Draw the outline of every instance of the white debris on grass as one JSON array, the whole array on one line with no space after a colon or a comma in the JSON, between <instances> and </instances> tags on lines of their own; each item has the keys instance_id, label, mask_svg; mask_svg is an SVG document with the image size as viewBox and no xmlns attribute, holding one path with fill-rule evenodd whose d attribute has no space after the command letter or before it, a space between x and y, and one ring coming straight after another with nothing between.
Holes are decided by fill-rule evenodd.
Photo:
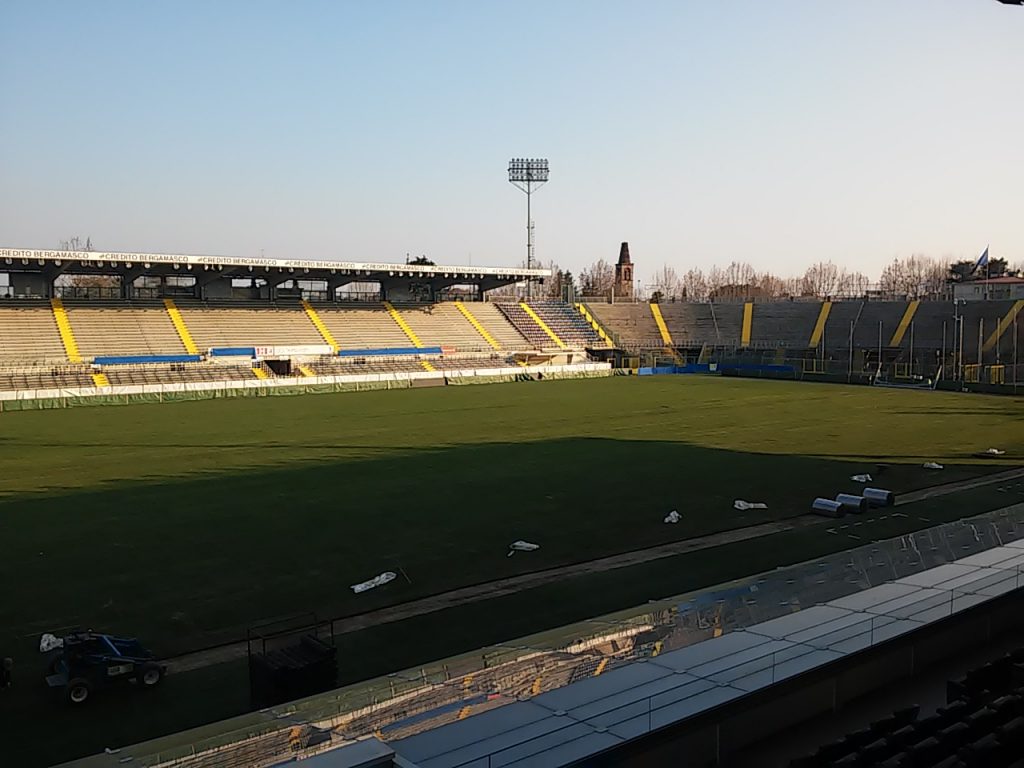
<instances>
[{"instance_id":1,"label":"white debris on grass","mask_svg":"<svg viewBox=\"0 0 1024 768\"><path fill-rule=\"evenodd\" d=\"M663 522L669 524L673 524L678 523L681 518L681 515L675 509L664 518Z\"/></svg>"},{"instance_id":2,"label":"white debris on grass","mask_svg":"<svg viewBox=\"0 0 1024 768\"><path fill-rule=\"evenodd\" d=\"M63 640L49 633L46 633L41 636L40 641L39 649L41 653L45 653L63 647Z\"/></svg>"},{"instance_id":3,"label":"white debris on grass","mask_svg":"<svg viewBox=\"0 0 1024 768\"><path fill-rule=\"evenodd\" d=\"M509 557L513 556L517 551L521 551L525 552L532 551L539 549L540 545L522 540L518 540L509 545L509 551L506 556Z\"/></svg>"},{"instance_id":4,"label":"white debris on grass","mask_svg":"<svg viewBox=\"0 0 1024 768\"><path fill-rule=\"evenodd\" d=\"M944 466L936 462L929 461L924 463L923 466L924 468L932 470L943 470Z\"/></svg>"},{"instance_id":5,"label":"white debris on grass","mask_svg":"<svg viewBox=\"0 0 1024 768\"><path fill-rule=\"evenodd\" d=\"M995 448L989 448L984 452L989 455L1004 455L1006 450L1002 450Z\"/></svg>"},{"instance_id":6,"label":"white debris on grass","mask_svg":"<svg viewBox=\"0 0 1024 768\"><path fill-rule=\"evenodd\" d=\"M742 500L735 500L733 505L736 510L745 511L755 509L768 509L767 504L759 502L749 502Z\"/></svg>"},{"instance_id":7,"label":"white debris on grass","mask_svg":"<svg viewBox=\"0 0 1024 768\"><path fill-rule=\"evenodd\" d=\"M350 586L354 593L358 594L388 583L396 578L396 573L388 571L381 574L371 579L355 585Z\"/></svg>"},{"instance_id":8,"label":"white debris on grass","mask_svg":"<svg viewBox=\"0 0 1024 768\"><path fill-rule=\"evenodd\" d=\"M859 474L851 476L851 480L856 482L863 483L871 482L872 478L870 474Z\"/></svg>"}]
</instances>

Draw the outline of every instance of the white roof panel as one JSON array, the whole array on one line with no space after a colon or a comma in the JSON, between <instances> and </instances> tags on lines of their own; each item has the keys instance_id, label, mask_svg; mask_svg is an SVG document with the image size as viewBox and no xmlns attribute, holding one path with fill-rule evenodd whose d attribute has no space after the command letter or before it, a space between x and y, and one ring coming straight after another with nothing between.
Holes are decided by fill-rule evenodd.
<instances>
[{"instance_id":1,"label":"white roof panel","mask_svg":"<svg viewBox=\"0 0 1024 768\"><path fill-rule=\"evenodd\" d=\"M571 685L535 696L531 701L552 711L567 711L611 697L622 691L634 690L638 687L659 679L672 676L672 672L657 665L642 663L633 663L617 667L600 676L587 678Z\"/></svg>"},{"instance_id":2,"label":"white roof panel","mask_svg":"<svg viewBox=\"0 0 1024 768\"><path fill-rule=\"evenodd\" d=\"M828 604L811 607L779 617L775 619L761 623L746 629L750 632L774 638L782 638L811 627L848 615L850 611Z\"/></svg>"},{"instance_id":3,"label":"white roof panel","mask_svg":"<svg viewBox=\"0 0 1024 768\"><path fill-rule=\"evenodd\" d=\"M1024 562L1024 555L1019 550L1009 547L996 547L996 548L985 550L956 561L961 564L976 566L990 566L1007 567L1007 563L1011 561L1019 561Z\"/></svg>"},{"instance_id":4,"label":"white roof panel","mask_svg":"<svg viewBox=\"0 0 1024 768\"><path fill-rule=\"evenodd\" d=\"M684 673L676 673L662 669L662 677L613 694L594 699L571 708L565 708L566 713L575 719L591 721L599 715L609 715L610 719L598 723L614 722L634 715L630 713L615 714L616 712L634 702L661 694L666 695L673 693L684 698L706 689L709 685L698 685L703 681ZM547 706L547 702L537 702Z\"/></svg>"},{"instance_id":5,"label":"white roof panel","mask_svg":"<svg viewBox=\"0 0 1024 768\"><path fill-rule=\"evenodd\" d=\"M651 724L654 729L673 724L693 715L703 712L744 695L745 691L729 686L717 686L710 689L698 697L693 697L652 709L651 716Z\"/></svg>"},{"instance_id":6,"label":"white roof panel","mask_svg":"<svg viewBox=\"0 0 1024 768\"><path fill-rule=\"evenodd\" d=\"M828 605L852 610L861 611L915 591L919 588L914 585L895 582L890 582L830 601Z\"/></svg>"},{"instance_id":7,"label":"white roof panel","mask_svg":"<svg viewBox=\"0 0 1024 768\"><path fill-rule=\"evenodd\" d=\"M695 667L712 660L722 658L738 652L764 643L765 638L743 631L734 631L715 638L710 639L673 651L660 654L655 660L657 665L676 670L685 670Z\"/></svg>"},{"instance_id":8,"label":"white roof panel","mask_svg":"<svg viewBox=\"0 0 1024 768\"><path fill-rule=\"evenodd\" d=\"M905 619L895 619L884 616L873 617L869 631L853 635L846 639L836 641L830 649L846 654L855 652L871 646L872 644L884 641L918 628L922 625L918 622Z\"/></svg>"},{"instance_id":9,"label":"white roof panel","mask_svg":"<svg viewBox=\"0 0 1024 768\"><path fill-rule=\"evenodd\" d=\"M915 614L944 604L948 605L950 598L950 593L944 590L936 589L922 588L915 591L882 603L870 609L866 609L865 613L885 615L897 618L913 618Z\"/></svg>"},{"instance_id":10,"label":"white roof panel","mask_svg":"<svg viewBox=\"0 0 1024 768\"><path fill-rule=\"evenodd\" d=\"M938 586L949 580L965 574L972 570L972 566L955 563L949 563L899 579L897 583L914 585L924 587Z\"/></svg>"},{"instance_id":11,"label":"white roof panel","mask_svg":"<svg viewBox=\"0 0 1024 768\"><path fill-rule=\"evenodd\" d=\"M775 663L750 674L732 680L730 684L734 687L747 691L752 691L769 686L782 680L820 666L846 654L833 650L816 649L812 650L804 647L790 649L794 652L790 658L776 658Z\"/></svg>"}]
</instances>

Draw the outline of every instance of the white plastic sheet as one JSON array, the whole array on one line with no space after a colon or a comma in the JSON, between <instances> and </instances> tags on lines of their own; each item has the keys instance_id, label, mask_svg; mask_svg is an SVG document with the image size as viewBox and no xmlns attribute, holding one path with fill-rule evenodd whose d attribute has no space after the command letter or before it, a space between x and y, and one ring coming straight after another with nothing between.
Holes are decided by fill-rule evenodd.
<instances>
[{"instance_id":1,"label":"white plastic sheet","mask_svg":"<svg viewBox=\"0 0 1024 768\"><path fill-rule=\"evenodd\" d=\"M929 461L924 463L923 467L930 470L941 470L944 468L941 464L934 462Z\"/></svg>"},{"instance_id":2,"label":"white plastic sheet","mask_svg":"<svg viewBox=\"0 0 1024 768\"><path fill-rule=\"evenodd\" d=\"M511 557L518 551L528 552L529 551L534 551L540 548L540 545L522 540L518 540L509 545L509 552L507 553L507 557Z\"/></svg>"},{"instance_id":3,"label":"white plastic sheet","mask_svg":"<svg viewBox=\"0 0 1024 768\"><path fill-rule=\"evenodd\" d=\"M986 454L991 455L1004 455L1006 450L1001 450L996 448L990 448L985 451Z\"/></svg>"},{"instance_id":4,"label":"white plastic sheet","mask_svg":"<svg viewBox=\"0 0 1024 768\"><path fill-rule=\"evenodd\" d=\"M859 474L851 476L851 480L857 482L864 483L871 482L872 478L870 474Z\"/></svg>"},{"instance_id":5,"label":"white plastic sheet","mask_svg":"<svg viewBox=\"0 0 1024 768\"><path fill-rule=\"evenodd\" d=\"M681 515L675 509L665 517L663 522L667 524L673 524L678 523L681 518Z\"/></svg>"},{"instance_id":6,"label":"white plastic sheet","mask_svg":"<svg viewBox=\"0 0 1024 768\"><path fill-rule=\"evenodd\" d=\"M354 593L358 594L375 588L390 582L396 578L395 572L385 572L371 579L355 585L350 586Z\"/></svg>"},{"instance_id":7,"label":"white plastic sheet","mask_svg":"<svg viewBox=\"0 0 1024 768\"><path fill-rule=\"evenodd\" d=\"M749 502L742 500L735 500L733 505L736 510L745 511L755 509L766 509L768 508L766 503L756 502Z\"/></svg>"},{"instance_id":8,"label":"white plastic sheet","mask_svg":"<svg viewBox=\"0 0 1024 768\"><path fill-rule=\"evenodd\" d=\"M39 649L41 653L44 653L64 647L63 646L63 640L49 633L46 633L41 636L40 640Z\"/></svg>"}]
</instances>

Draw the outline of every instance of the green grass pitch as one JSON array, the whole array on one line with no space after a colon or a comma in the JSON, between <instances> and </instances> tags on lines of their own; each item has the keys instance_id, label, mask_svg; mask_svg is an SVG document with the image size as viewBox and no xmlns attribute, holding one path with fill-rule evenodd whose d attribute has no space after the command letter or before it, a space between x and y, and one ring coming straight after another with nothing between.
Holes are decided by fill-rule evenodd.
<instances>
[{"instance_id":1,"label":"green grass pitch","mask_svg":"<svg viewBox=\"0 0 1024 768\"><path fill-rule=\"evenodd\" d=\"M77 624L140 635L159 652L169 654L240 637L250 621L311 610L325 616L357 613L462 585L803 513L814 495L855 487L848 475L890 462L880 484L904 491L1017 464L1024 450L1024 399L718 378L647 377L66 410L0 414L0 580L0 655L15 655L15 687L0 693L0 722L19 738L0 745L0 763L33 768L182 730L248 711L245 661L231 662L175 675L155 692L104 692L86 711L69 709L43 685L42 659L34 651L39 632ZM809 558L856 545L822 524L553 582L529 589L361 630L338 637L340 682L349 683ZM861 531L880 539L1017 501L993 486L916 503L910 516L868 515ZM348 585L397 566L410 575L373 592L354 597ZM506 546L517 537L536 540L543 549L506 559ZM734 498L768 502L769 510L743 514L731 509ZM979 461L971 455L994 445L1008 451L1001 461ZM660 522L673 507L685 516L675 527ZM947 464L937 474L920 468L925 459Z\"/></svg>"},{"instance_id":2,"label":"green grass pitch","mask_svg":"<svg viewBox=\"0 0 1024 768\"><path fill-rule=\"evenodd\" d=\"M307 611L340 617L474 583L805 513L813 497L855 488L848 476L891 461L883 483L902 491L956 479L978 470L971 454L995 445L1018 457L1024 450L1021 399L822 385L692 377L649 377L98 408L4 414L0 449L4 457L0 486L0 583L15 587L0 604L0 643L19 643L44 631L76 625L137 634L166 654L241 638L250 622ZM349 585L399 567L409 576L371 593L353 596ZM505 558L508 543L520 538L541 543L540 551ZM734 498L766 502L769 509L742 513L731 508ZM926 459L952 465L940 474L920 469ZM679 525L660 522L672 508L684 515Z\"/></svg>"}]
</instances>

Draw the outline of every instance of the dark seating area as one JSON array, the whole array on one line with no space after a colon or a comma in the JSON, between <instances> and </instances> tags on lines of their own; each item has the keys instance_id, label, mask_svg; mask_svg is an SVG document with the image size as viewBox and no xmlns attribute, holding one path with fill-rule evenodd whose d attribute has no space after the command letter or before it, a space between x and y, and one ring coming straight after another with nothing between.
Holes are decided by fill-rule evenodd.
<instances>
[{"instance_id":1,"label":"dark seating area","mask_svg":"<svg viewBox=\"0 0 1024 768\"><path fill-rule=\"evenodd\" d=\"M534 310L555 333L570 347L602 347L606 345L581 314L564 302L549 300L535 300L529 304Z\"/></svg>"},{"instance_id":2,"label":"dark seating area","mask_svg":"<svg viewBox=\"0 0 1024 768\"><path fill-rule=\"evenodd\" d=\"M177 383L219 382L233 380L251 380L255 378L250 365L229 365L202 363L187 363L159 366L107 366L102 370L113 386L138 385L152 385ZM92 386L91 380L88 386Z\"/></svg>"},{"instance_id":3,"label":"dark seating area","mask_svg":"<svg viewBox=\"0 0 1024 768\"><path fill-rule=\"evenodd\" d=\"M75 387L90 387L95 386L88 367L64 365L51 367L41 366L30 368L0 371L0 390L24 390L55 389Z\"/></svg>"},{"instance_id":4,"label":"dark seating area","mask_svg":"<svg viewBox=\"0 0 1024 768\"><path fill-rule=\"evenodd\" d=\"M535 349L556 349L558 345L550 338L518 303L510 302L504 302L495 304L513 325L528 341Z\"/></svg>"},{"instance_id":5,"label":"dark seating area","mask_svg":"<svg viewBox=\"0 0 1024 768\"><path fill-rule=\"evenodd\" d=\"M834 766L865 768L872 766L890 768L1024 768L1024 647L971 671L947 684L946 705L927 717L921 717L917 706L896 711L860 730L847 734L835 742L821 746L814 754L791 760L789 768L822 768Z\"/></svg>"}]
</instances>

